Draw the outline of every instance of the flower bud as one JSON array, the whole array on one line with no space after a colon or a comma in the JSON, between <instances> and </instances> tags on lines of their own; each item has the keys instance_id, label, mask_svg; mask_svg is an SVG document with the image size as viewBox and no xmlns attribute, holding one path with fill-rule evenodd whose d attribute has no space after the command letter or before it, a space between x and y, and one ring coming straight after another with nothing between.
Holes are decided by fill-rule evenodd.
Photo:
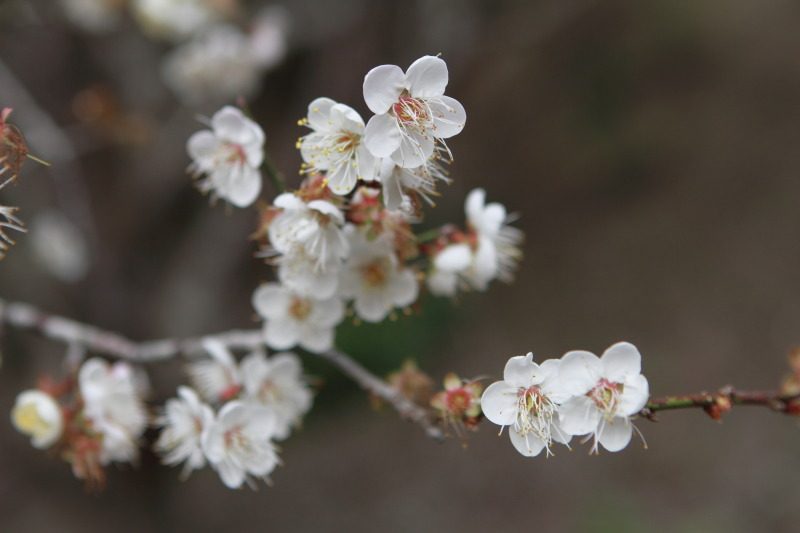
<instances>
[{"instance_id":1,"label":"flower bud","mask_svg":"<svg viewBox=\"0 0 800 533\"><path fill-rule=\"evenodd\" d=\"M17 430L31 437L32 446L41 449L50 447L61 437L63 429L63 418L60 406L53 397L39 390L28 390L19 394L11 414L12 421Z\"/></svg>"}]
</instances>

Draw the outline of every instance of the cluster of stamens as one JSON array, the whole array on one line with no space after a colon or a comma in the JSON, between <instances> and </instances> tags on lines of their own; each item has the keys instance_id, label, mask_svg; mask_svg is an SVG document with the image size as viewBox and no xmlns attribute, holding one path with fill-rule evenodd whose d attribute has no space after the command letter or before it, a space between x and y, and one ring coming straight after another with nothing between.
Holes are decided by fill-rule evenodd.
<instances>
[{"instance_id":1,"label":"cluster of stamens","mask_svg":"<svg viewBox=\"0 0 800 533\"><path fill-rule=\"evenodd\" d=\"M615 383L603 378L597 384L587 395L595 404L603 414L604 418L608 421L614 418L620 398L624 389L624 385L620 383Z\"/></svg>"},{"instance_id":2,"label":"cluster of stamens","mask_svg":"<svg viewBox=\"0 0 800 533\"><path fill-rule=\"evenodd\" d=\"M552 441L552 423L556 414L556 406L541 390L537 385L525 389L521 388L517 394L517 415L513 426L515 431L523 436L533 434L544 442L549 454L549 448Z\"/></svg>"}]
</instances>

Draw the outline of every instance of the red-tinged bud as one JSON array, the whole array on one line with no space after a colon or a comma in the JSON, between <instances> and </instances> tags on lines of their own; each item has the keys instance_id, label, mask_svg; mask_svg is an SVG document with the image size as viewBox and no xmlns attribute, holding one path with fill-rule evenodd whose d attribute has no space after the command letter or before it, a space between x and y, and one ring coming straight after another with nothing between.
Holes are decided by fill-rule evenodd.
<instances>
[{"instance_id":1,"label":"red-tinged bud","mask_svg":"<svg viewBox=\"0 0 800 533\"><path fill-rule=\"evenodd\" d=\"M15 180L21 167L29 153L27 145L22 135L18 129L7 121L12 111L12 108L3 108L0 112L0 175L4 179L1 181Z\"/></svg>"},{"instance_id":2,"label":"red-tinged bud","mask_svg":"<svg viewBox=\"0 0 800 533\"><path fill-rule=\"evenodd\" d=\"M788 401L785 406L784 411L787 414L791 416L800 416L800 398L795 398L795 399Z\"/></svg>"},{"instance_id":3,"label":"red-tinged bud","mask_svg":"<svg viewBox=\"0 0 800 533\"><path fill-rule=\"evenodd\" d=\"M337 197L330 190L327 186L327 179L324 174L312 174L303 180L300 187L294 194L307 203L316 200L325 200L338 205Z\"/></svg>"},{"instance_id":4,"label":"red-tinged bud","mask_svg":"<svg viewBox=\"0 0 800 533\"><path fill-rule=\"evenodd\" d=\"M725 395L718 395L713 398L713 402L711 404L704 407L705 412L714 420L721 420L723 415L732 409L732 403L729 397Z\"/></svg>"},{"instance_id":5,"label":"red-tinged bud","mask_svg":"<svg viewBox=\"0 0 800 533\"><path fill-rule=\"evenodd\" d=\"M220 401L225 402L233 399L237 397L241 391L242 387L237 384L233 384L221 392L219 396Z\"/></svg>"},{"instance_id":6,"label":"red-tinged bud","mask_svg":"<svg viewBox=\"0 0 800 533\"><path fill-rule=\"evenodd\" d=\"M434 395L430 403L437 412L444 425L451 425L458 434L463 429L476 430L481 417L480 398L484 388L476 381L468 381L464 380L454 373L448 373L444 379L444 390Z\"/></svg>"},{"instance_id":7,"label":"red-tinged bud","mask_svg":"<svg viewBox=\"0 0 800 533\"><path fill-rule=\"evenodd\" d=\"M400 370L388 375L387 380L392 387L399 391L403 396L420 405L425 405L430 401L433 391L433 380L425 373L420 370L414 360L406 360Z\"/></svg>"}]
</instances>

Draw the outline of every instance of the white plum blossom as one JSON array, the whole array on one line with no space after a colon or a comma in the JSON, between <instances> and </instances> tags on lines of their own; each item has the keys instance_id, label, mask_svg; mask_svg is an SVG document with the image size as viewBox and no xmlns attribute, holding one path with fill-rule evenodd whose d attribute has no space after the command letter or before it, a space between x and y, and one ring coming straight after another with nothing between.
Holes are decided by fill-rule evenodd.
<instances>
[{"instance_id":1,"label":"white plum blossom","mask_svg":"<svg viewBox=\"0 0 800 533\"><path fill-rule=\"evenodd\" d=\"M563 356L559 372L559 379L565 391L573 396L561 406L560 423L564 431L572 435L590 435L594 438L593 452L597 452L599 442L607 451L615 452L624 449L631 440L633 428L630 417L636 414L646 405L649 395L648 381L641 373L641 355L635 346L626 342L620 342L607 349L600 358L588 351L571 351Z\"/></svg>"},{"instance_id":2,"label":"white plum blossom","mask_svg":"<svg viewBox=\"0 0 800 533\"><path fill-rule=\"evenodd\" d=\"M182 386L178 388L178 397L170 399L166 402L163 415L158 418L157 424L163 428L154 446L156 451L161 455L164 464L175 466L184 462L183 476L187 476L193 470L205 467L206 461L202 448L202 435L214 422L214 412L209 406L202 402L195 391L188 387Z\"/></svg>"},{"instance_id":3,"label":"white plum blossom","mask_svg":"<svg viewBox=\"0 0 800 533\"><path fill-rule=\"evenodd\" d=\"M311 390L303 377L302 367L299 357L293 353L283 353L267 358L265 354L257 351L244 358L240 365L243 382L243 390L246 398L270 409L275 415L274 439L282 440L288 437L293 427L297 427L303 417L311 407L313 398Z\"/></svg>"},{"instance_id":4,"label":"white plum blossom","mask_svg":"<svg viewBox=\"0 0 800 533\"><path fill-rule=\"evenodd\" d=\"M212 358L191 363L186 367L189 378L194 387L206 401L213 402L225 401L237 395L241 387L241 379L238 367L233 356L224 343L214 338L205 338L202 343L204 349Z\"/></svg>"},{"instance_id":5,"label":"white plum blossom","mask_svg":"<svg viewBox=\"0 0 800 533\"><path fill-rule=\"evenodd\" d=\"M414 168L406 168L399 165L389 158L385 158L381 160L377 181L381 181L384 205L391 211L408 209L411 200L409 193L419 194L429 205L435 205L431 197L438 195L436 188L436 180L450 182L444 171L437 162L433 162Z\"/></svg>"},{"instance_id":6,"label":"white plum blossom","mask_svg":"<svg viewBox=\"0 0 800 533\"><path fill-rule=\"evenodd\" d=\"M561 387L558 378L560 361L552 359L544 361L540 366L533 361L533 355L530 353L525 356L516 356L509 359L504 370L503 381L494 382L485 390L481 399L481 407L488 420L500 426L509 426L510 441L520 454L527 456L537 456L545 449L550 456L552 441L567 445L571 437L559 424L559 404L569 397Z\"/></svg>"},{"instance_id":7,"label":"white plum blossom","mask_svg":"<svg viewBox=\"0 0 800 533\"><path fill-rule=\"evenodd\" d=\"M59 440L63 432L64 421L61 408L56 400L48 394L39 390L27 390L17 396L11 415L12 421L16 429L22 433L31 437L31 442L34 447L40 449L48 448Z\"/></svg>"},{"instance_id":8,"label":"white plum blossom","mask_svg":"<svg viewBox=\"0 0 800 533\"><path fill-rule=\"evenodd\" d=\"M129 462L138 458L138 441L147 426L147 417L139 391L140 385L136 374L131 366L124 362L118 362L111 364L101 358L92 358L83 363L78 374L78 382L83 405L83 415L91 424L92 430L102 435L101 465L114 461Z\"/></svg>"},{"instance_id":9,"label":"white plum blossom","mask_svg":"<svg viewBox=\"0 0 800 533\"><path fill-rule=\"evenodd\" d=\"M276 350L287 349L297 345L312 352L323 352L333 348L335 327L344 319L344 303L337 297L320 300L303 296L277 283L265 283L256 290L253 296L253 306L264 319L264 334L267 345Z\"/></svg>"},{"instance_id":10,"label":"white plum blossom","mask_svg":"<svg viewBox=\"0 0 800 533\"><path fill-rule=\"evenodd\" d=\"M307 118L301 121L313 131L300 139L299 146L302 157L305 162L304 171L311 173L325 170L328 187L336 194L345 195L352 191L359 179L370 181L375 179L378 168L378 161L365 146L363 140L365 124L358 112L344 104L338 103L329 98L317 98L309 104Z\"/></svg>"},{"instance_id":11,"label":"white plum blossom","mask_svg":"<svg viewBox=\"0 0 800 533\"><path fill-rule=\"evenodd\" d=\"M203 450L207 459L220 476L224 484L230 488L239 488L245 481L250 482L252 478L267 480L269 475L280 462L272 441L276 427L276 417L272 410L260 405L238 401L230 401L222 407L214 421L203 434L202 441Z\"/></svg>"},{"instance_id":12,"label":"white plum blossom","mask_svg":"<svg viewBox=\"0 0 800 533\"><path fill-rule=\"evenodd\" d=\"M261 174L259 170L264 158L263 148L265 137L261 128L238 109L231 106L225 106L212 117L210 123L211 129L194 133L187 142L187 150L193 161L189 168L194 174L208 176L200 182L201 191L208 191L238 207L246 207L254 202L261 190Z\"/></svg>"},{"instance_id":13,"label":"white plum blossom","mask_svg":"<svg viewBox=\"0 0 800 533\"><path fill-rule=\"evenodd\" d=\"M432 267L426 277L427 286L431 293L438 296L455 296L460 284L461 276L472 264L473 254L469 245L465 243L458 243L448 245L433 256Z\"/></svg>"},{"instance_id":14,"label":"white plum blossom","mask_svg":"<svg viewBox=\"0 0 800 533\"><path fill-rule=\"evenodd\" d=\"M84 278L90 266L90 258L88 246L84 236L78 228L63 214L58 211L52 210L43 212L35 217L31 225L31 235L30 242L36 257L40 265L56 278L65 282L74 283Z\"/></svg>"},{"instance_id":15,"label":"white plum blossom","mask_svg":"<svg viewBox=\"0 0 800 533\"><path fill-rule=\"evenodd\" d=\"M364 97L368 107L375 115L368 122L365 132L365 144L375 157L391 157L398 165L409 168L422 166L434 153L436 144L459 133L463 129L466 119L465 108L456 100L443 94L449 80L446 63L442 59L432 56L424 56L413 63L405 73L397 65L384 65L373 68L365 77L363 87Z\"/></svg>"},{"instance_id":16,"label":"white plum blossom","mask_svg":"<svg viewBox=\"0 0 800 533\"><path fill-rule=\"evenodd\" d=\"M469 226L475 233L476 239L472 264L463 274L475 290L485 290L489 282L496 279L507 282L513 281L513 273L521 256L519 246L523 238L521 230L508 225L509 219L505 207L498 203L485 204L486 192L479 187L470 192L465 203L465 209Z\"/></svg>"},{"instance_id":17,"label":"white plum blossom","mask_svg":"<svg viewBox=\"0 0 800 533\"><path fill-rule=\"evenodd\" d=\"M288 11L280 6L273 5L259 11L254 17L250 34L250 55L262 70L271 68L280 62L286 55L288 48L288 36L291 22Z\"/></svg>"},{"instance_id":18,"label":"white plum blossom","mask_svg":"<svg viewBox=\"0 0 800 533\"><path fill-rule=\"evenodd\" d=\"M417 298L419 289L414 271L399 264L391 242L384 234L372 240L368 239L364 232L350 225L347 229L351 245L351 254L343 269L340 284L340 291L343 296L353 298L355 311L358 316L367 322L380 322L389 315L393 308L401 308L412 304Z\"/></svg>"},{"instance_id":19,"label":"white plum blossom","mask_svg":"<svg viewBox=\"0 0 800 533\"><path fill-rule=\"evenodd\" d=\"M220 14L214 7L212 0L133 0L131 5L134 16L146 32L154 36L176 40L183 39L192 35L201 30L219 18Z\"/></svg>"},{"instance_id":20,"label":"white plum blossom","mask_svg":"<svg viewBox=\"0 0 800 533\"><path fill-rule=\"evenodd\" d=\"M343 232L344 216L341 210L329 201L318 199L307 203L293 193L283 193L274 200L273 205L282 210L269 225L269 237L272 247L281 254L290 254L301 248L305 255L313 259L315 269L323 271L330 265L337 265L348 255L349 245Z\"/></svg>"},{"instance_id":21,"label":"white plum blossom","mask_svg":"<svg viewBox=\"0 0 800 533\"><path fill-rule=\"evenodd\" d=\"M184 104L192 106L209 103L218 104L240 97L249 98L258 90L265 68L264 60L253 47L253 43L250 37L235 26L224 24L214 26L187 42L180 45L166 56L161 69L164 82Z\"/></svg>"}]
</instances>

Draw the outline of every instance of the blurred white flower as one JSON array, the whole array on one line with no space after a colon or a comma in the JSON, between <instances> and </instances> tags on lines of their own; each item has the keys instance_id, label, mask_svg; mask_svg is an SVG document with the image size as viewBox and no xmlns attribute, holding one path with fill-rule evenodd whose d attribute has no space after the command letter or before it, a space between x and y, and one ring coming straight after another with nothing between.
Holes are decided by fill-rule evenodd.
<instances>
[{"instance_id":1,"label":"blurred white flower","mask_svg":"<svg viewBox=\"0 0 800 533\"><path fill-rule=\"evenodd\" d=\"M272 348L282 350L298 345L310 351L318 353L331 349L333 345L335 327L344 319L344 305L338 297L321 300L300 296L289 289L277 283L267 283L260 286L253 295L253 306L264 319L265 342Z\"/></svg>"},{"instance_id":2,"label":"blurred white flower","mask_svg":"<svg viewBox=\"0 0 800 533\"><path fill-rule=\"evenodd\" d=\"M214 26L198 36L174 49L164 60L162 74L165 82L186 105L195 106L205 103L219 104L239 97L248 98L253 95L258 88L264 71L259 58L254 56L250 37L235 26L227 25Z\"/></svg>"},{"instance_id":3,"label":"blurred white flower","mask_svg":"<svg viewBox=\"0 0 800 533\"><path fill-rule=\"evenodd\" d=\"M27 390L17 396L11 415L12 421L16 429L22 433L31 437L31 442L34 447L41 449L48 448L58 441L62 434L64 422L61 408L53 397L39 390Z\"/></svg>"},{"instance_id":4,"label":"blurred white flower","mask_svg":"<svg viewBox=\"0 0 800 533\"><path fill-rule=\"evenodd\" d=\"M339 283L339 274L341 267L339 262L329 264L323 269L318 268L318 258L309 255L304 248L298 247L291 252L280 256L277 260L279 281L285 286L298 294L324 300L332 298L336 293Z\"/></svg>"},{"instance_id":5,"label":"blurred white flower","mask_svg":"<svg viewBox=\"0 0 800 533\"><path fill-rule=\"evenodd\" d=\"M187 367L187 372L193 386L205 400L213 403L221 401L226 401L236 396L241 389L241 379L235 359L226 346L220 340L209 337L203 340L202 345L205 350L212 358L190 363Z\"/></svg>"},{"instance_id":6,"label":"blurred white flower","mask_svg":"<svg viewBox=\"0 0 800 533\"><path fill-rule=\"evenodd\" d=\"M202 434L210 427L214 420L214 414L211 408L200 400L196 392L189 387L181 386L178 390L178 397L170 399L166 402L163 415L158 418L156 423L163 428L154 446L155 451L162 456L163 464L174 466L184 462L183 476L187 476L193 470L203 468L206 462L202 447Z\"/></svg>"},{"instance_id":7,"label":"blurred white flower","mask_svg":"<svg viewBox=\"0 0 800 533\"><path fill-rule=\"evenodd\" d=\"M131 6L134 16L145 32L156 37L178 40L191 36L198 32L213 22L219 19L220 14L215 8L211 0L132 0Z\"/></svg>"},{"instance_id":8,"label":"blurred white flower","mask_svg":"<svg viewBox=\"0 0 800 533\"><path fill-rule=\"evenodd\" d=\"M7 229L22 232L26 232L23 222L15 215L18 208L14 207L0 205L0 259L4 258L9 248L16 243L6 232ZM2 169L0 169L0 174L2 174Z\"/></svg>"},{"instance_id":9,"label":"blurred white flower","mask_svg":"<svg viewBox=\"0 0 800 533\"><path fill-rule=\"evenodd\" d=\"M82 364L78 377L79 388L83 403L83 414L91 424L92 430L102 435L102 450L100 456L101 465L115 460L125 462L136 460L138 454L138 441L147 426L147 416L138 390L137 377L131 366L123 362L111 364L102 359L92 358Z\"/></svg>"},{"instance_id":10,"label":"blurred white flower","mask_svg":"<svg viewBox=\"0 0 800 533\"><path fill-rule=\"evenodd\" d=\"M465 243L458 243L446 246L433 257L432 266L426 277L427 286L431 293L440 296L454 296L459 288L459 284L462 274L472 265L473 254L469 245Z\"/></svg>"},{"instance_id":11,"label":"blurred white flower","mask_svg":"<svg viewBox=\"0 0 800 533\"><path fill-rule=\"evenodd\" d=\"M355 311L359 317L369 322L380 322L394 309L410 305L416 300L418 293L418 284L413 270L401 267L398 263L391 241L383 235L370 241L363 232L353 226L347 226L347 232L351 246L351 253L343 269L340 284L340 292L343 296L353 298Z\"/></svg>"},{"instance_id":12,"label":"blurred white flower","mask_svg":"<svg viewBox=\"0 0 800 533\"><path fill-rule=\"evenodd\" d=\"M565 391L573 396L560 408L560 424L564 431L572 435L592 434L594 441L592 451L597 452L599 443L608 451L615 452L626 447L631 439L633 428L630 417L638 413L646 404L649 397L649 387L647 379L641 374L641 355L635 346L626 342L620 342L607 349L600 358L588 351L572 351L563 356L559 372L559 379Z\"/></svg>"},{"instance_id":13,"label":"blurred white flower","mask_svg":"<svg viewBox=\"0 0 800 533\"><path fill-rule=\"evenodd\" d=\"M351 192L359 179L371 181L375 178L378 166L376 159L363 144L364 122L360 115L350 107L327 98L317 98L309 104L307 118L302 122L313 131L300 139L300 149L302 157L305 162L304 171L311 173L326 171L327 184L335 194L344 195Z\"/></svg>"},{"instance_id":14,"label":"blurred white flower","mask_svg":"<svg viewBox=\"0 0 800 533\"><path fill-rule=\"evenodd\" d=\"M267 481L269 475L280 462L272 440L275 435L276 417L272 410L256 404L233 401L224 405L213 422L203 434L202 440L203 452L226 486L230 488L238 488L253 477Z\"/></svg>"},{"instance_id":15,"label":"blurred white flower","mask_svg":"<svg viewBox=\"0 0 800 533\"><path fill-rule=\"evenodd\" d=\"M383 199L385 207L392 211L403 209L405 205L412 202L409 194L416 194L420 196L430 205L434 205L432 197L438 195L436 188L437 180L449 182L444 171L436 161L430 160L427 164L414 168L406 168L399 165L389 158L383 158L380 163L380 168L377 178L382 184Z\"/></svg>"},{"instance_id":16,"label":"blurred white flower","mask_svg":"<svg viewBox=\"0 0 800 533\"><path fill-rule=\"evenodd\" d=\"M268 358L261 352L255 352L244 358L240 366L246 398L266 407L273 411L276 423L274 435L275 440L282 440L288 437L292 428L299 425L303 417L311 407L313 396L311 390L303 377L301 362L298 356L292 353L281 353Z\"/></svg>"},{"instance_id":17,"label":"blurred white flower","mask_svg":"<svg viewBox=\"0 0 800 533\"><path fill-rule=\"evenodd\" d=\"M271 222L269 228L269 237L272 247L281 254L289 254L301 247L308 257L313 258L317 270L324 271L328 265L336 265L347 256L349 249L347 240L343 233L344 215L336 206L325 200L313 200L307 203L292 193L283 193L274 200L274 206L282 210Z\"/></svg>"},{"instance_id":18,"label":"blurred white flower","mask_svg":"<svg viewBox=\"0 0 800 533\"><path fill-rule=\"evenodd\" d=\"M288 11L280 6L270 6L257 13L253 21L250 36L251 55L262 70L271 68L282 61L288 49L288 36L291 22Z\"/></svg>"},{"instance_id":19,"label":"blurred white flower","mask_svg":"<svg viewBox=\"0 0 800 533\"><path fill-rule=\"evenodd\" d=\"M504 205L497 203L485 204L485 190L478 188L470 192L466 200L465 209L469 226L475 233L476 238L472 266L464 274L474 289L485 290L489 282L496 279L507 282L511 281L521 255L519 247L523 239L522 231L507 224L509 220Z\"/></svg>"},{"instance_id":20,"label":"blurred white flower","mask_svg":"<svg viewBox=\"0 0 800 533\"><path fill-rule=\"evenodd\" d=\"M216 197L220 197L238 207L246 207L253 203L261 191L261 174L259 170L264 158L263 148L265 137L261 128L235 107L225 106L211 117L211 130L202 130L193 134L187 142L187 150L193 161L189 170L195 174L208 176L198 184L204 192L210 191Z\"/></svg>"},{"instance_id":21,"label":"blurred white flower","mask_svg":"<svg viewBox=\"0 0 800 533\"><path fill-rule=\"evenodd\" d=\"M365 132L365 144L375 157L390 157L401 167L414 168L423 165L433 154L437 143L444 145L444 140L457 134L462 130L466 120L466 113L459 101L443 95L448 82L448 70L445 62L438 57L424 56L413 63L405 73L396 65L384 65L373 68L365 77L363 91L367 106L376 114L368 122Z\"/></svg>"},{"instance_id":22,"label":"blurred white flower","mask_svg":"<svg viewBox=\"0 0 800 533\"><path fill-rule=\"evenodd\" d=\"M90 265L88 248L81 231L62 214L56 211L45 211L35 217L31 225L31 232L30 241L37 259L49 273L58 279L67 282L77 282L85 277Z\"/></svg>"},{"instance_id":23,"label":"blurred white flower","mask_svg":"<svg viewBox=\"0 0 800 533\"><path fill-rule=\"evenodd\" d=\"M532 361L534 356L530 353L525 356L511 357L505 367L502 381L494 382L485 390L481 399L481 407L488 420L500 426L509 426L509 436L514 447L524 456L538 456L545 449L550 456L552 441L567 444L572 437L559 426L558 405L570 397L562 388L558 379L559 360L548 360L539 365Z\"/></svg>"},{"instance_id":24,"label":"blurred white flower","mask_svg":"<svg viewBox=\"0 0 800 533\"><path fill-rule=\"evenodd\" d=\"M90 32L101 33L113 30L118 24L122 17L122 10L124 6L124 0L60 0L65 15L68 20L77 27Z\"/></svg>"}]
</instances>

